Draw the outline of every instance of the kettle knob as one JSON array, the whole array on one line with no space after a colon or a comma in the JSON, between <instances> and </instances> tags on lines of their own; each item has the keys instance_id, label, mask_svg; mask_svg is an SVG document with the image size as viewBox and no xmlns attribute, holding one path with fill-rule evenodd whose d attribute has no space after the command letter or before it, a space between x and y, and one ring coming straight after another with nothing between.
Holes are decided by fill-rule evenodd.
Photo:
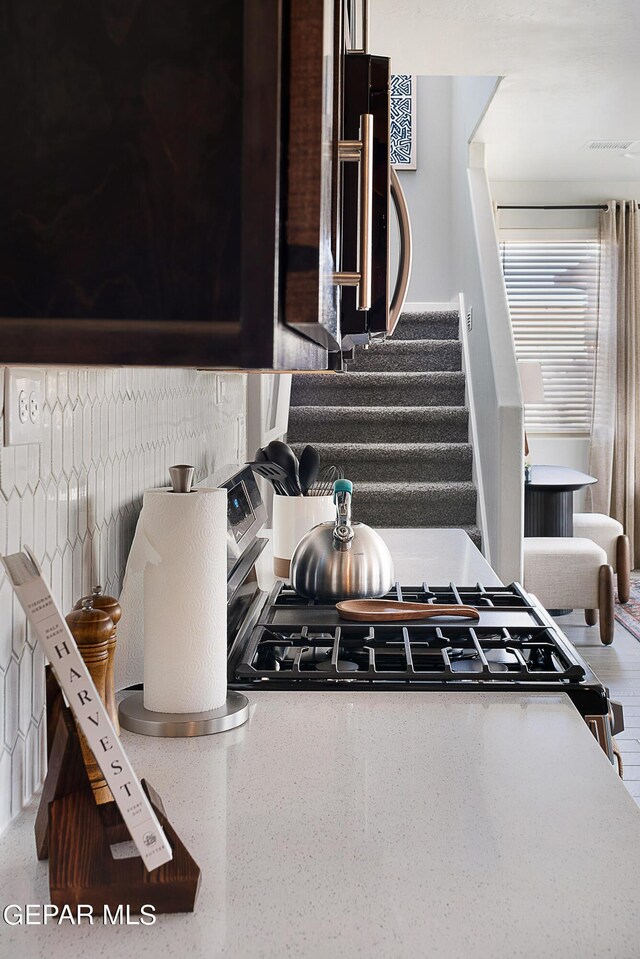
<instances>
[{"instance_id":1,"label":"kettle knob","mask_svg":"<svg viewBox=\"0 0 640 959\"><path fill-rule=\"evenodd\" d=\"M351 497L353 490L353 485L350 480L340 479L334 482L334 502L336 506L336 520L333 535L333 544L336 549L343 551L350 549L354 538L354 533L351 523Z\"/></svg>"}]
</instances>

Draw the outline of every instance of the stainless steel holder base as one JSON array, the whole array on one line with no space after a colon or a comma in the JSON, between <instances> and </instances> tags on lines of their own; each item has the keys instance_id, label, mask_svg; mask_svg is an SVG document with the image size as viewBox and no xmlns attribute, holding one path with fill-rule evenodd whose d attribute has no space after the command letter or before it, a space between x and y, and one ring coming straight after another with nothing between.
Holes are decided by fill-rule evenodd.
<instances>
[{"instance_id":1,"label":"stainless steel holder base","mask_svg":"<svg viewBox=\"0 0 640 959\"><path fill-rule=\"evenodd\" d=\"M122 700L119 706L118 713L121 726L133 732L148 736L165 737L185 737L207 735L227 731L243 724L249 717L249 702L245 696L235 691L228 690L225 704L217 709L196 713L162 713L149 710L144 707L142 691L136 691Z\"/></svg>"}]
</instances>

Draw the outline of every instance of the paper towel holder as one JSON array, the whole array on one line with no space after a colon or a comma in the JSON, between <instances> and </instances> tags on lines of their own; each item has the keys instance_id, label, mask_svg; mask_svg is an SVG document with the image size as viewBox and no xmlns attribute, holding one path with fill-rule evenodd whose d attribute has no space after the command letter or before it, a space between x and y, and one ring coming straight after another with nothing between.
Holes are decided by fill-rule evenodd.
<instances>
[{"instance_id":1,"label":"paper towel holder","mask_svg":"<svg viewBox=\"0 0 640 959\"><path fill-rule=\"evenodd\" d=\"M193 466L181 464L183 465L175 465L169 468L169 472L173 488L172 492L179 493L186 493L193 492L192 487L193 478L195 470Z\"/></svg>"},{"instance_id":2,"label":"paper towel holder","mask_svg":"<svg viewBox=\"0 0 640 959\"><path fill-rule=\"evenodd\" d=\"M171 738L208 735L231 730L245 723L249 717L249 702L245 696L233 690L228 690L225 702L217 708L205 711L190 713L174 713L151 710L145 707L141 684L120 702L118 709L118 715L121 726L128 730L142 735ZM173 488L171 492L182 494L196 491L192 486L194 466L183 464L170 467L169 471Z\"/></svg>"},{"instance_id":3,"label":"paper towel holder","mask_svg":"<svg viewBox=\"0 0 640 959\"><path fill-rule=\"evenodd\" d=\"M168 713L152 711L144 706L142 690L137 690L120 702L118 713L121 726L131 731L142 735L171 738L208 735L227 731L241 725L248 720L250 714L248 698L236 691L228 689L226 701L222 706L208 711L193 713Z\"/></svg>"}]
</instances>

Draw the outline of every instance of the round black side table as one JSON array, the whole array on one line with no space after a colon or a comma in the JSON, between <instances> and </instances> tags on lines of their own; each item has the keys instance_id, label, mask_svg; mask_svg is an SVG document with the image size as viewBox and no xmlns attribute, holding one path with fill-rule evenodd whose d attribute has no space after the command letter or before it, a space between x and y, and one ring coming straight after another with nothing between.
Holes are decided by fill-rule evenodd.
<instances>
[{"instance_id":1,"label":"round black side table","mask_svg":"<svg viewBox=\"0 0 640 959\"><path fill-rule=\"evenodd\" d=\"M525 485L525 514L524 533L525 537L556 536L565 536L569 537L573 535L573 493L577 490L597 482L597 478L568 467L544 465L533 465L531 469L531 478Z\"/></svg>"}]
</instances>

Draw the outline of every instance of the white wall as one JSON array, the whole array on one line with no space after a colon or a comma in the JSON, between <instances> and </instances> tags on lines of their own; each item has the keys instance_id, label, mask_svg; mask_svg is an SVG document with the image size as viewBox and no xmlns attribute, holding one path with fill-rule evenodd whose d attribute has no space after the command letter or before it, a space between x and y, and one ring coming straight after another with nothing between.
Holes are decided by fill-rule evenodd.
<instances>
[{"instance_id":1,"label":"white wall","mask_svg":"<svg viewBox=\"0 0 640 959\"><path fill-rule=\"evenodd\" d=\"M223 465L245 459L246 375L217 374L186 370L124 369L47 369L43 444L0 448L0 553L11 553L29 545L65 615L79 598L99 582L108 594L119 595L126 561L144 489L169 484L168 467L181 462L193 463L199 481ZM46 743L44 713L44 656L25 625L25 619L3 571L0 575L0 832L30 799L40 785L46 769Z\"/></svg>"},{"instance_id":2,"label":"white wall","mask_svg":"<svg viewBox=\"0 0 640 959\"><path fill-rule=\"evenodd\" d=\"M452 266L454 283L464 294L467 309L473 309L473 326L469 336L469 374L472 378L478 429L478 452L483 478L491 563L504 581L520 580L522 575L523 490L523 414L512 334L494 224L490 191L481 150L474 149L474 161L470 162L469 141L496 88L496 78L457 78L452 81L451 193L452 227Z\"/></svg>"},{"instance_id":3,"label":"white wall","mask_svg":"<svg viewBox=\"0 0 640 959\"><path fill-rule=\"evenodd\" d=\"M457 291L453 285L451 255L451 97L452 81L450 77L421 77L417 78L417 169L413 171L399 171L400 181L407 201L412 227L414 250L412 273L407 298L409 302L449 302ZM392 277L396 268L392 265Z\"/></svg>"}]
</instances>

